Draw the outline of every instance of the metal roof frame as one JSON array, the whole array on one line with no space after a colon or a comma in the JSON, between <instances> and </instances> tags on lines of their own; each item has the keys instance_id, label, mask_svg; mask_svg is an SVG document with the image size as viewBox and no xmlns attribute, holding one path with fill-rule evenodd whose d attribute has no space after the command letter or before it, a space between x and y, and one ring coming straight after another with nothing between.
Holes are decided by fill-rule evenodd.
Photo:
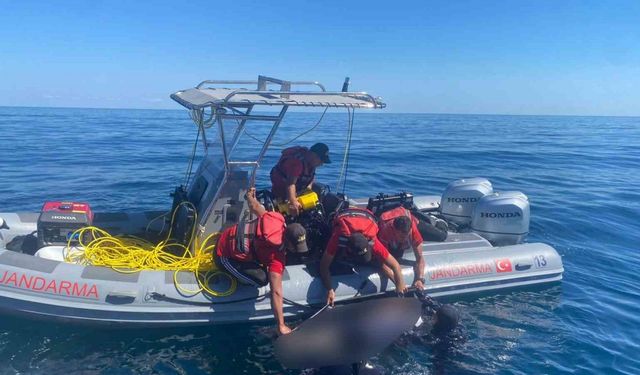
<instances>
[{"instance_id":1,"label":"metal roof frame","mask_svg":"<svg viewBox=\"0 0 640 375\"><path fill-rule=\"evenodd\" d=\"M196 87L179 91L171 95L171 98L186 108L191 110L209 107L245 107L251 105L305 107L364 108L385 108L386 104L382 102L380 98L376 98L365 92L328 92L321 83L314 81L288 81L259 75L258 81L234 80L207 80L200 83ZM301 91L291 90L295 86L314 86L321 91ZM258 89L251 89L246 87L238 88L218 87L222 85L256 85ZM280 90L269 90L268 85L280 85Z\"/></svg>"}]
</instances>

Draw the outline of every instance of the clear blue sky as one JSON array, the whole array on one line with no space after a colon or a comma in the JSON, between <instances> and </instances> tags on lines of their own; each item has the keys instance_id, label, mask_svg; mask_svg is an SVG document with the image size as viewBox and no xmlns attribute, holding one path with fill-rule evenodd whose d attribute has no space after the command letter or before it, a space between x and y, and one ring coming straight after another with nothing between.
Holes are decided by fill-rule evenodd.
<instances>
[{"instance_id":1,"label":"clear blue sky","mask_svg":"<svg viewBox=\"0 0 640 375\"><path fill-rule=\"evenodd\" d=\"M57 106L127 108L178 108L167 95L207 79L255 79L259 73L292 80L318 80L338 90L345 75L351 77L353 90L363 90L383 97L393 112L543 114L640 115L640 1L423 1L260 1L250 2L238 1L24 1L0 0L0 106Z\"/></svg>"}]
</instances>

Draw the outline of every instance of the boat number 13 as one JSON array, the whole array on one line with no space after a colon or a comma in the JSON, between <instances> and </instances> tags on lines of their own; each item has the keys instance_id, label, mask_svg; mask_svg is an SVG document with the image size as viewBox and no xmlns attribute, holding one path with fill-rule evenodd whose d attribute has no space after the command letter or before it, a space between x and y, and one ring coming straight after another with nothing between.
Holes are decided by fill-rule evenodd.
<instances>
[{"instance_id":1,"label":"boat number 13","mask_svg":"<svg viewBox=\"0 0 640 375\"><path fill-rule=\"evenodd\" d=\"M545 267L547 264L547 262L544 256L542 255L536 255L538 256L534 256L534 261L537 269L538 268Z\"/></svg>"}]
</instances>

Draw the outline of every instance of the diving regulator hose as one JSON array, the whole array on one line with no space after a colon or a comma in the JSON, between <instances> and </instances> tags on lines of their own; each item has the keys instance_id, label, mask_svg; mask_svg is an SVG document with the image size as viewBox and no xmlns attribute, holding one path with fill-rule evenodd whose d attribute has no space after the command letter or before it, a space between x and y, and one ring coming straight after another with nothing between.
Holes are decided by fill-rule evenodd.
<instances>
[{"instance_id":1,"label":"diving regulator hose","mask_svg":"<svg viewBox=\"0 0 640 375\"><path fill-rule=\"evenodd\" d=\"M70 237L66 250L84 248L84 251L65 251L65 262L110 268L119 273L133 273L145 270L162 270L175 271L173 277L176 289L183 294L194 295L202 292L215 297L224 297L233 294L237 288L237 280L227 273L217 269L213 260L214 252L219 232L213 233L208 236L200 243L196 238L194 243L196 225L193 225L189 243L185 245L171 240L172 224L167 235L165 239L156 244L135 236L113 236L104 230L94 226L89 226L78 229ZM198 289L188 289L182 286L178 280L178 275L180 271L193 272L198 284ZM229 279L230 285L227 291L217 291L209 288L209 282L214 276L225 276ZM197 223L197 213L191 202L185 201L176 206L172 214L171 224L175 221L176 214L181 205L190 205L194 210L195 215L194 222ZM78 245L71 245L71 239L78 239ZM193 241L193 254L190 250ZM163 214L157 218L167 215Z\"/></svg>"}]
</instances>

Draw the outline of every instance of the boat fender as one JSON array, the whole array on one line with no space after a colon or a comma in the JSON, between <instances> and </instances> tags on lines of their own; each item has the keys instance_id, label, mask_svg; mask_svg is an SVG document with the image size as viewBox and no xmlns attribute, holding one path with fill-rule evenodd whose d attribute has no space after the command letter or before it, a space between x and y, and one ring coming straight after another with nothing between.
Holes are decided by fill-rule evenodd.
<instances>
[{"instance_id":1,"label":"boat fender","mask_svg":"<svg viewBox=\"0 0 640 375\"><path fill-rule=\"evenodd\" d=\"M36 257L55 261L64 262L65 260L65 253L64 251L65 247L61 246L47 246L39 249L34 255Z\"/></svg>"}]
</instances>

